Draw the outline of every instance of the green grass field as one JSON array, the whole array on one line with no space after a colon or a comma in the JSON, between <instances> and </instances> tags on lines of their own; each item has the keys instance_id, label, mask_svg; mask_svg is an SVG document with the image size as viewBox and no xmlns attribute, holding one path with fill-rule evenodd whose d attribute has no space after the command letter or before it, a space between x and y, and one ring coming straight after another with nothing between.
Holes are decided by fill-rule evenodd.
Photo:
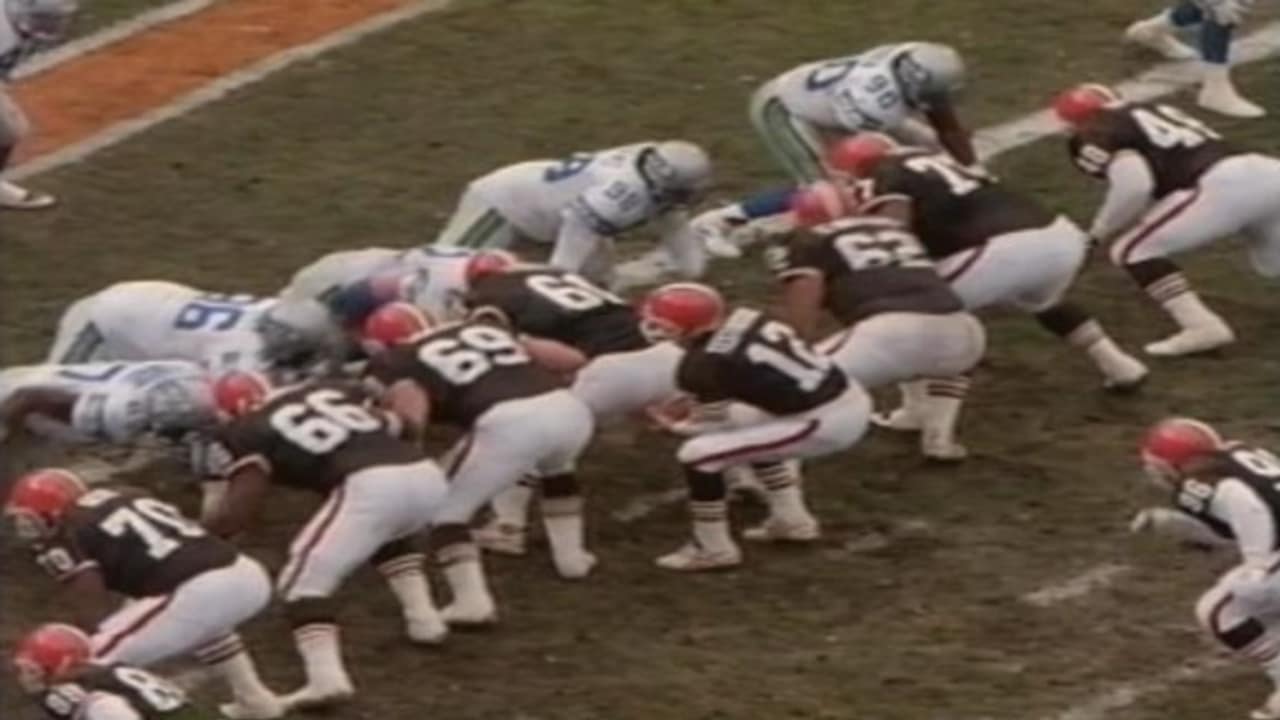
<instances>
[{"instance_id":1,"label":"green grass field","mask_svg":"<svg viewBox=\"0 0 1280 720\"><path fill-rule=\"evenodd\" d=\"M347 660L362 694L338 719L729 720L789 718L895 720L1047 719L1123 683L1141 681L1212 649L1195 630L1191 607L1231 558L1184 552L1159 539L1128 537L1127 520L1139 507L1163 501L1139 484L1134 445L1144 424L1171 412L1200 415L1247 439L1275 441L1280 325L1268 287L1226 243L1186 261L1188 272L1239 333L1242 342L1215 357L1153 364L1154 378L1136 398L1104 396L1085 361L1019 316L991 317L990 355L977 378L962 433L975 457L954 469L924 465L906 439L874 433L851 452L813 465L806 484L827 535L815 548L747 547L748 562L735 572L692 577L661 572L650 561L683 541L688 522L677 504L630 524L611 517L630 497L679 485L670 442L630 427L606 431L587 459L592 543L603 561L597 575L578 585L557 581L542 550L523 560L488 561L505 620L491 633L455 636L440 652L416 650L400 639L392 601L373 573L354 579L342 593ZM219 290L271 292L298 266L329 250L430 240L467 179L505 163L660 136L686 137L710 147L725 197L781 179L750 132L745 101L756 84L796 63L895 40L925 38L954 42L972 63L964 114L978 127L1038 109L1060 88L1082 79L1118 80L1144 69L1153 59L1121 46L1118 35L1130 20L1154 10L1149 2L1066 4L1035 0L881 3L711 1L493 0L430 16L293 70L86 161L32 181L66 198L57 213L2 218L0 359L7 365L41 357L61 309L76 297L118 280L159 277ZM1106 717L1153 720L1241 718L1266 690L1255 670L1240 664L1144 697ZM1099 188L1070 167L1060 140L1051 139L999 158L994 171L1085 223ZM1076 292L1130 350L1167 333L1166 320L1099 256ZM58 616L51 587L10 544L3 552L0 641L9 642L26 624ZM270 682L283 691L301 676L284 620L274 610L252 625L248 638ZM1027 605L1020 596L1104 562L1133 566L1113 587L1045 608ZM280 491L281 502L247 546L275 567L314 501ZM714 278L737 299L767 302L764 270L750 260L716 267ZM1241 75L1249 93L1280 113L1279 62L1252 66ZM1216 122L1232 139L1280 153L1274 118L1250 124ZM166 464L140 478L191 508L180 466ZM54 449L24 445L3 457L6 474L60 457ZM13 688L4 685L0 707L9 710Z\"/></svg>"}]
</instances>

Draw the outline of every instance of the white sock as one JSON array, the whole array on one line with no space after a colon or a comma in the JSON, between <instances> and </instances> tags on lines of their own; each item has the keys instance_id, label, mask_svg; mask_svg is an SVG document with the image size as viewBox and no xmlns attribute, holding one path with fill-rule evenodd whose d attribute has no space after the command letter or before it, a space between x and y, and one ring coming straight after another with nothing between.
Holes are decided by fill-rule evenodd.
<instances>
[{"instance_id":1,"label":"white sock","mask_svg":"<svg viewBox=\"0 0 1280 720\"><path fill-rule=\"evenodd\" d=\"M970 384L968 377L958 376L949 378L935 378L927 380L927 393L926 404L927 410L923 415L923 429L926 437L942 438L949 442L954 442L956 425Z\"/></svg>"},{"instance_id":2,"label":"white sock","mask_svg":"<svg viewBox=\"0 0 1280 720\"><path fill-rule=\"evenodd\" d=\"M479 549L472 543L456 543L440 550L437 556L453 595L453 603L458 606L491 605L492 600L484 574Z\"/></svg>"},{"instance_id":3,"label":"white sock","mask_svg":"<svg viewBox=\"0 0 1280 720\"><path fill-rule=\"evenodd\" d=\"M808 522L812 516L805 504L798 476L788 464L780 463L752 467L756 474L767 490L767 501L771 516L785 523Z\"/></svg>"},{"instance_id":4,"label":"white sock","mask_svg":"<svg viewBox=\"0 0 1280 720\"><path fill-rule=\"evenodd\" d=\"M431 598L429 582L422 568L423 556L417 553L398 557L377 567L386 580L390 589L400 603L403 616L409 620L428 620L439 617Z\"/></svg>"},{"instance_id":5,"label":"white sock","mask_svg":"<svg viewBox=\"0 0 1280 720\"><path fill-rule=\"evenodd\" d=\"M1075 347L1083 348L1103 374L1109 378L1126 369L1130 358L1105 332L1096 320L1091 319L1078 327L1067 337L1068 342Z\"/></svg>"},{"instance_id":6,"label":"white sock","mask_svg":"<svg viewBox=\"0 0 1280 720\"><path fill-rule=\"evenodd\" d=\"M266 687L258 675L256 667L238 634L233 633L225 638L203 647L195 652L195 656L203 663L219 674L227 683L235 700L240 702L253 703L275 697L274 693Z\"/></svg>"},{"instance_id":7,"label":"white sock","mask_svg":"<svg viewBox=\"0 0 1280 720\"><path fill-rule=\"evenodd\" d=\"M323 690L338 688L350 688L351 684L342 660L340 648L340 632L337 624L325 623L313 623L293 629L295 643L302 659L308 681L308 685Z\"/></svg>"},{"instance_id":8,"label":"white sock","mask_svg":"<svg viewBox=\"0 0 1280 720\"><path fill-rule=\"evenodd\" d=\"M1204 304L1195 292L1188 290L1167 299L1162 303L1163 307L1180 327L1187 330L1204 327L1224 324L1221 318Z\"/></svg>"},{"instance_id":9,"label":"white sock","mask_svg":"<svg viewBox=\"0 0 1280 720\"><path fill-rule=\"evenodd\" d=\"M730 535L727 517L727 502L722 500L715 501L690 501L690 507L693 523L693 535L700 547L710 552L717 553L731 551L736 547Z\"/></svg>"},{"instance_id":10,"label":"white sock","mask_svg":"<svg viewBox=\"0 0 1280 720\"><path fill-rule=\"evenodd\" d=\"M544 526L553 557L568 557L585 553L583 538L584 532L584 521L582 513L583 499L580 495L560 498L542 498L541 509Z\"/></svg>"},{"instance_id":11,"label":"white sock","mask_svg":"<svg viewBox=\"0 0 1280 720\"><path fill-rule=\"evenodd\" d=\"M496 522L501 525L519 528L523 529L527 524L528 509L533 497L536 478L525 478L514 485L505 489L493 498L491 505Z\"/></svg>"}]
</instances>

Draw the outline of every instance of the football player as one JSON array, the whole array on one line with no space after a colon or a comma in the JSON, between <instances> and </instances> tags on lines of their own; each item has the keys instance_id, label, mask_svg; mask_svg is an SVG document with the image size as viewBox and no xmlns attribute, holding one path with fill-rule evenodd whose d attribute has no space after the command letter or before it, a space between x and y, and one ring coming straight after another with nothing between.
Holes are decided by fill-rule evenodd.
<instances>
[{"instance_id":1,"label":"football player","mask_svg":"<svg viewBox=\"0 0 1280 720\"><path fill-rule=\"evenodd\" d=\"M78 6L77 0L3 0L0 4L0 173L9 165L18 144L29 134L29 122L21 109L7 92L6 87L16 67L36 51L59 40L65 33ZM0 209L23 210L36 210L48 208L56 204L56 199L50 194L27 189L0 179Z\"/></svg>"},{"instance_id":2,"label":"football player","mask_svg":"<svg viewBox=\"0 0 1280 720\"><path fill-rule=\"evenodd\" d=\"M1240 656L1260 663L1275 688L1264 704L1250 715L1255 720L1280 720L1280 524L1280 461L1269 451L1246 443L1226 441L1209 424L1187 418L1170 418L1151 427L1142 443L1141 456L1145 474L1165 492L1172 491L1174 508L1156 507L1140 510L1130 526L1134 532L1155 530L1202 547L1236 547L1242 562L1223 576L1196 604L1197 619L1218 643Z\"/></svg>"},{"instance_id":3,"label":"football player","mask_svg":"<svg viewBox=\"0 0 1280 720\"><path fill-rule=\"evenodd\" d=\"M464 301L473 318L487 318L513 331L538 363L575 376L571 389L601 420L630 412L654 394L653 386L669 387L670 381L652 368L673 367L681 352L673 343L650 344L642 332L638 311L623 299L573 273L551 267L526 265L491 269L474 277ZM524 554L527 509L536 483L521 482L494 497L494 521L474 532L478 543L487 549L514 555Z\"/></svg>"},{"instance_id":4,"label":"football player","mask_svg":"<svg viewBox=\"0 0 1280 720\"><path fill-rule=\"evenodd\" d=\"M956 115L952 99L963 84L965 68L960 55L950 46L929 42L908 42L879 46L855 55L809 63L792 69L759 87L752 99L750 113L753 125L768 149L793 180L803 185L828 178L829 171L824 162L827 143L841 137L868 131L886 132L908 143L943 149L964 165L975 165L978 161L969 136ZM693 224L711 252L719 256L738 257L742 231L786 232L791 226L786 217L793 187L761 193L739 203L701 213Z\"/></svg>"},{"instance_id":5,"label":"football player","mask_svg":"<svg viewBox=\"0 0 1280 720\"><path fill-rule=\"evenodd\" d=\"M73 625L50 623L34 629L19 641L13 657L13 665L19 685L51 720L198 720L204 715L193 708L185 692L175 684L143 669L122 664L102 665L91 662L92 646L90 637Z\"/></svg>"},{"instance_id":6,"label":"football player","mask_svg":"<svg viewBox=\"0 0 1280 720\"><path fill-rule=\"evenodd\" d=\"M1234 148L1203 123L1169 104L1125 102L1112 88L1087 83L1062 93L1054 103L1056 114L1070 126L1069 148L1076 166L1087 174L1108 180L1109 190L1089 232L1096 242L1110 242L1110 257L1181 327L1177 334L1146 346L1148 354L1174 356L1211 350L1233 342L1234 333L1224 320L1203 304L1170 256L1204 246L1220 238L1239 233L1245 237L1254 269L1270 278L1280 273L1280 160Z\"/></svg>"},{"instance_id":7,"label":"football player","mask_svg":"<svg viewBox=\"0 0 1280 720\"><path fill-rule=\"evenodd\" d=\"M129 443L148 433L178 440L190 432L210 428L217 420L209 377L201 366L185 361L150 361L22 366L0 369L0 439L27 426L59 438L82 441L97 440L115 443Z\"/></svg>"},{"instance_id":8,"label":"football player","mask_svg":"<svg viewBox=\"0 0 1280 720\"><path fill-rule=\"evenodd\" d=\"M884 203L867 211L874 214L809 218L810 191L797 195L797 214L806 222L818 221L810 233L795 233L784 246L775 249L773 262L782 283L785 317L804 338L815 338L822 309L829 310L845 329L816 344L818 350L831 357L839 368L867 389L893 383L909 383L904 391L907 412L898 414L895 428L921 431L921 453L934 460L951 461L963 459L968 451L955 438L955 428L969 384L968 374L982 358L985 347L985 330L950 286L938 274L920 240L897 219L887 215L903 208Z\"/></svg>"},{"instance_id":9,"label":"football player","mask_svg":"<svg viewBox=\"0 0 1280 720\"><path fill-rule=\"evenodd\" d=\"M743 464L780 467L792 459L816 458L851 447L866 431L871 400L857 382L846 377L829 358L808 345L791 327L749 307L728 311L718 291L702 284L678 283L657 288L645 297L641 309L645 332L653 342L672 341L686 349L671 375L676 388L703 403L725 403L729 407L722 417L687 430L691 436L676 453L689 488L692 537L684 546L656 560L660 568L693 572L740 565L742 553L729 532L724 471ZM787 477L775 487L768 472L770 518L755 534L761 539L783 538L789 525L813 528L808 537L816 537L816 524L805 505L797 477Z\"/></svg>"},{"instance_id":10,"label":"football player","mask_svg":"<svg viewBox=\"0 0 1280 720\"><path fill-rule=\"evenodd\" d=\"M1233 33L1252 7L1254 0L1182 0L1153 17L1133 23L1126 31L1126 38L1133 43L1145 46L1172 60L1190 60L1198 56L1201 60L1202 84L1197 100L1201 107L1232 117L1255 118L1265 115L1264 109L1240 96L1230 78L1229 56ZM1199 25L1199 53L1175 37L1178 32L1193 29Z\"/></svg>"},{"instance_id":11,"label":"football player","mask_svg":"<svg viewBox=\"0 0 1280 720\"><path fill-rule=\"evenodd\" d=\"M481 248L506 248L518 238L554 245L548 261L553 266L584 275L606 287L614 281L614 236L649 222L662 236L661 244L675 272L687 278L701 277L707 263L700 240L689 227L687 207L697 201L711 183L711 162L703 149L684 140L638 143L594 152L576 153L562 160L534 160L501 168L469 183L452 218L437 239L437 244Z\"/></svg>"},{"instance_id":12,"label":"football player","mask_svg":"<svg viewBox=\"0 0 1280 720\"><path fill-rule=\"evenodd\" d=\"M104 360L186 360L201 364L217 375L234 369L303 368L332 353L337 331L323 305L313 302L279 303L276 299L209 293L175 283L160 281L120 282L74 302L63 314L47 362L65 364Z\"/></svg>"},{"instance_id":13,"label":"football player","mask_svg":"<svg viewBox=\"0 0 1280 720\"><path fill-rule=\"evenodd\" d=\"M834 145L827 160L842 182L851 181L852 202L868 210L880 204L906 200L909 225L937 265L937 270L971 311L993 306L1009 306L1032 314L1045 329L1088 354L1104 377L1104 387L1117 391L1130 390L1147 378L1147 367L1119 348L1095 319L1065 296L1088 257L1089 237L1067 217L1051 213L1030 196L1014 190L980 168L966 168L944 154L921 148L899 146L891 137L876 133L866 133Z\"/></svg>"},{"instance_id":14,"label":"football player","mask_svg":"<svg viewBox=\"0 0 1280 720\"><path fill-rule=\"evenodd\" d=\"M190 654L222 676L230 685L235 700L221 709L231 718L272 718L282 716L286 705L263 685L236 629L265 609L271 598L270 580L262 566L225 541L211 535L172 506L134 489L88 488L78 476L62 468L32 471L15 481L3 511L19 539L33 550L37 563L67 587L86 620L97 617L109 590L129 599L118 610L99 623L91 641L94 662L145 666Z\"/></svg>"},{"instance_id":15,"label":"football player","mask_svg":"<svg viewBox=\"0 0 1280 720\"><path fill-rule=\"evenodd\" d=\"M475 513L502 490L531 474L539 476L543 496L542 511L554 565L562 578L577 579L589 574L597 559L583 548L582 500L575 473L576 462L592 436L594 423L591 411L550 371L533 362L518 340L507 330L486 321L472 320L435 326L411 304L395 303L382 307L368 318L367 333L370 342L386 349L371 359L368 370L370 381L383 388L384 404L398 415L414 437L430 424L460 428L467 433L451 454L449 494L435 517L431 538L452 591L453 602L442 611L447 622L465 625L489 624L496 620L496 610L469 527Z\"/></svg>"},{"instance_id":16,"label":"football player","mask_svg":"<svg viewBox=\"0 0 1280 720\"><path fill-rule=\"evenodd\" d=\"M420 554L411 539L430 522L446 492L442 471L412 444L397 438L401 425L392 415L373 407L373 397L355 382L320 380L273 388L263 376L236 371L220 378L214 388L219 408L231 419L218 435L230 458L224 473L229 484L223 502L206 522L211 531L228 537L248 527L272 483L325 495L327 499L295 539L276 583L307 678L304 686L283 699L290 708L318 707L346 701L355 691L342 660L333 594L341 583L364 562L371 560L399 601L408 639L418 643L441 643L447 630L432 602Z\"/></svg>"}]
</instances>

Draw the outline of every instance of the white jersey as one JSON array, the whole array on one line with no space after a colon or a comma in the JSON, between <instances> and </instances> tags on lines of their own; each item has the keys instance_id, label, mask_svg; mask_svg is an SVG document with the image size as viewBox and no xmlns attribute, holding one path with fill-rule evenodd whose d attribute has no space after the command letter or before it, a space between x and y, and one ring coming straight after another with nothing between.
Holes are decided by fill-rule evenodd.
<instances>
[{"instance_id":1,"label":"white jersey","mask_svg":"<svg viewBox=\"0 0 1280 720\"><path fill-rule=\"evenodd\" d=\"M76 439L124 442L134 440L148 429L146 396L162 384L178 380L205 380L209 377L201 366L185 361L149 361L145 362L105 362L64 365L51 364L14 367L0 370L0 407L18 392L34 390L53 390L75 396L70 425L64 428L55 423L49 427L59 430L69 428Z\"/></svg>"},{"instance_id":2,"label":"white jersey","mask_svg":"<svg viewBox=\"0 0 1280 720\"><path fill-rule=\"evenodd\" d=\"M598 235L611 236L654 219L673 208L655 197L637 166L641 154L656 147L657 143L645 142L595 152L576 153L562 160L534 160L504 167L471 182L469 191L484 200L523 235L534 241L549 243L557 241L565 212L577 213Z\"/></svg>"},{"instance_id":3,"label":"white jersey","mask_svg":"<svg viewBox=\"0 0 1280 720\"><path fill-rule=\"evenodd\" d=\"M294 275L290 283L279 295L282 300L316 299L325 302L342 289L383 274L418 274L418 279L408 299L437 318L449 317L466 291L466 267L477 251L461 248L428 246L402 250L377 247L331 253L303 268Z\"/></svg>"},{"instance_id":4,"label":"white jersey","mask_svg":"<svg viewBox=\"0 0 1280 720\"><path fill-rule=\"evenodd\" d=\"M256 329L258 322L277 300L273 298L259 299L242 295L231 296L206 292L175 283L160 281L136 281L115 284L77 303L69 312L80 315L102 342L94 360L153 360L178 359L198 363L216 373L237 369L259 369L263 363L264 340Z\"/></svg>"},{"instance_id":5,"label":"white jersey","mask_svg":"<svg viewBox=\"0 0 1280 720\"><path fill-rule=\"evenodd\" d=\"M795 68L773 79L774 93L791 114L820 127L850 131L891 131L899 127L916 109L911 106L892 68L894 60L910 48L910 44L896 44L877 47L860 54L810 63Z\"/></svg>"}]
</instances>

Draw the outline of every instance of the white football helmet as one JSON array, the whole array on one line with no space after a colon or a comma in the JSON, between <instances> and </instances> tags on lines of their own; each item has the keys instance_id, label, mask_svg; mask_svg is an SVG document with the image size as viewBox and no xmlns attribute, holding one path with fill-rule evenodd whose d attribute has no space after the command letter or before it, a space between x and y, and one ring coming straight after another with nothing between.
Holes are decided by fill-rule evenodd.
<instances>
[{"instance_id":1,"label":"white football helmet","mask_svg":"<svg viewBox=\"0 0 1280 720\"><path fill-rule=\"evenodd\" d=\"M150 430L160 434L179 434L189 431L203 429L216 423L217 418L211 381L195 377L179 377L157 383L148 389L145 396L147 422Z\"/></svg>"},{"instance_id":2,"label":"white football helmet","mask_svg":"<svg viewBox=\"0 0 1280 720\"><path fill-rule=\"evenodd\" d=\"M321 302L311 299L295 301L280 301L267 310L260 319L256 328L264 342L263 358L273 364L289 367L301 367L322 358L328 353L336 352L341 340L340 330L328 309Z\"/></svg>"},{"instance_id":3,"label":"white football helmet","mask_svg":"<svg viewBox=\"0 0 1280 720\"><path fill-rule=\"evenodd\" d=\"M652 150L642 153L639 160L639 170L657 194L667 201L689 203L710 186L712 173L710 158L706 152L696 144L681 140L668 140L657 144Z\"/></svg>"},{"instance_id":4,"label":"white football helmet","mask_svg":"<svg viewBox=\"0 0 1280 720\"><path fill-rule=\"evenodd\" d=\"M78 0L8 0L5 7L14 26L21 36L43 42L50 42L58 39L64 35L78 7Z\"/></svg>"},{"instance_id":5,"label":"white football helmet","mask_svg":"<svg viewBox=\"0 0 1280 720\"><path fill-rule=\"evenodd\" d=\"M948 96L959 90L964 84L965 67L962 58L954 48L943 44L928 42L916 42L908 44L905 50L893 60L893 71L908 101L915 106L926 106L934 99Z\"/></svg>"}]
</instances>

